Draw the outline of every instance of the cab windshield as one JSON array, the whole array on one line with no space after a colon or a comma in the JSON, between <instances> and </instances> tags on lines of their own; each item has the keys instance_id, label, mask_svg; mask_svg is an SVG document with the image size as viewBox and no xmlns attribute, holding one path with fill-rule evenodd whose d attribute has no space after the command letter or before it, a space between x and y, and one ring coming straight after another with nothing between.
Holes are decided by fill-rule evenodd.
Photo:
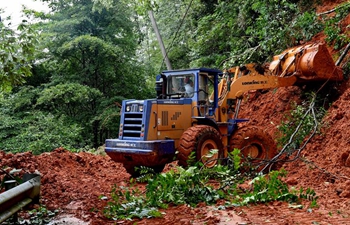
<instances>
[{"instance_id":1,"label":"cab windshield","mask_svg":"<svg viewBox=\"0 0 350 225\"><path fill-rule=\"evenodd\" d=\"M179 75L169 76L167 82L167 94L171 96L183 97L187 97L189 98L193 97L194 93L194 75L192 74L183 74Z\"/></svg>"}]
</instances>

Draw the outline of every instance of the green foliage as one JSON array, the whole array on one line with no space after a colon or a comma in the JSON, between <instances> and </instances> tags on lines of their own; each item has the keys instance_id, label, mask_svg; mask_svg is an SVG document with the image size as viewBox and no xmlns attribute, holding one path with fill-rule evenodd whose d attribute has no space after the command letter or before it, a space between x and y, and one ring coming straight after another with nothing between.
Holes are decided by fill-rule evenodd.
<instances>
[{"instance_id":1,"label":"green foliage","mask_svg":"<svg viewBox=\"0 0 350 225\"><path fill-rule=\"evenodd\" d=\"M30 215L29 221L27 220L23 220L30 224L37 225L42 225L47 224L52 220L55 215L59 213L59 210L53 210L55 211L48 210L45 206L41 205L40 204L39 208L29 211L29 215Z\"/></svg>"},{"instance_id":2,"label":"green foliage","mask_svg":"<svg viewBox=\"0 0 350 225\"><path fill-rule=\"evenodd\" d=\"M192 151L188 157L187 161L186 161L188 165L195 165L197 162L196 156L196 152L194 151Z\"/></svg>"},{"instance_id":3,"label":"green foliage","mask_svg":"<svg viewBox=\"0 0 350 225\"><path fill-rule=\"evenodd\" d=\"M118 136L119 128L120 127L116 125L120 123L120 115L121 103L125 98L121 96L116 96L111 98L102 100L100 103L100 106L98 111L94 118L91 119L94 121L100 121L99 124L99 128L100 132L103 136L102 135L102 140L106 139L111 137L109 136L116 137ZM105 131L108 131L110 134L110 136L107 135Z\"/></svg>"},{"instance_id":4,"label":"green foliage","mask_svg":"<svg viewBox=\"0 0 350 225\"><path fill-rule=\"evenodd\" d=\"M20 26L21 32L17 32L19 36L15 36L13 31L1 24L1 35L9 41L3 40L4 48L18 53L23 52L30 57L27 61L23 61L24 67L17 63L15 68L23 68L28 70L33 76L29 78L22 74L19 78L27 80L27 86L14 89L12 94L4 95L1 101L0 115L4 122L0 129L1 148L15 152L32 150L38 153L51 150L60 146L74 150L87 146L91 148L101 146L106 139L118 134L119 112L116 102L121 103L122 99L131 98L148 98L153 95L154 75L153 68L147 65L144 68L135 56L138 42L138 28L128 1L109 0L105 6L102 1L91 1L60 0L47 2L51 10L50 14L40 13L26 8L24 14L45 20L31 26L24 24ZM38 52L29 52L34 44ZM36 36L34 29L39 30L40 36ZM31 71L31 62L35 57L35 62ZM30 49L21 49L22 42L24 46ZM6 80L2 84L7 85Z\"/></svg>"},{"instance_id":5,"label":"green foliage","mask_svg":"<svg viewBox=\"0 0 350 225\"><path fill-rule=\"evenodd\" d=\"M285 171L272 171L267 175L262 175L255 178L251 181L253 192L244 194L243 195L240 200L240 204L245 205L251 203L261 203L273 201L277 200L281 201L296 202L298 198L298 196L290 192L287 184L283 182L280 178L285 177L286 173Z\"/></svg>"},{"instance_id":6,"label":"green foliage","mask_svg":"<svg viewBox=\"0 0 350 225\"><path fill-rule=\"evenodd\" d=\"M297 202L301 199L305 199L311 201L310 208L314 208L317 207L317 201L318 197L315 192L315 191L309 188L305 190L301 187L297 192L293 187L290 191L287 184L282 181L281 179L286 176L286 171L282 170L283 171L271 171L269 174L256 177L249 183L252 184L252 191L247 193L242 194L239 198L235 199L234 205L246 205L250 203L263 203L273 201L284 201L293 203Z\"/></svg>"},{"instance_id":7,"label":"green foliage","mask_svg":"<svg viewBox=\"0 0 350 225\"><path fill-rule=\"evenodd\" d=\"M171 2L162 0L150 1L146 0L136 0L131 3L144 9L140 12L146 19L141 21L143 26L148 28L143 37L146 37L141 44L145 51L143 57L153 65L161 64L161 70L164 66L163 60L152 28L148 22L147 10L153 9L159 28L169 56L174 68L199 67L206 67L223 68L251 62L261 63L269 61L274 54L279 53L287 48L309 41L313 36L323 30L324 25L322 20L316 15L315 8L323 2L319 0L311 1L303 0L299 1L277 0L265 1L261 0L215 1L193 1L187 0ZM344 12L348 12L346 7L341 7Z\"/></svg>"},{"instance_id":8,"label":"green foliage","mask_svg":"<svg viewBox=\"0 0 350 225\"><path fill-rule=\"evenodd\" d=\"M204 176L200 172L197 167L191 167L184 169L179 167L177 172L172 171L167 173L163 173L148 182L146 195L147 199L150 204L158 207L162 207L168 203L172 203L177 205L182 204L186 204L195 205L201 202L212 203L219 199L220 195L210 186L203 185L208 181L208 176ZM157 194L153 193L157 192Z\"/></svg>"},{"instance_id":9,"label":"green foliage","mask_svg":"<svg viewBox=\"0 0 350 225\"><path fill-rule=\"evenodd\" d=\"M126 219L161 216L157 208L167 208L169 204L187 204L195 207L198 203L203 202L207 204L215 204L217 200L221 199L235 206L240 205L273 201L282 201L295 202L302 198L312 201L312 205L316 204L317 197L314 191L310 189L297 191L290 191L287 184L283 182L281 178L285 177L286 171L273 171L266 175L260 175L254 178L250 183L252 188L243 192L237 185L249 177L241 175L239 170L239 166L236 162L240 161L239 154L239 150L234 150L228 160L227 165L218 165L212 168L193 166L186 169L178 167L165 173L158 174L154 174L142 177L137 181L148 182L145 193L141 193L134 185L133 180L130 188L120 187L113 187L112 194L112 199L104 210L105 217L115 219ZM144 172L151 172L147 168L140 169ZM235 160L232 163L231 159Z\"/></svg>"},{"instance_id":10,"label":"green foliage","mask_svg":"<svg viewBox=\"0 0 350 225\"><path fill-rule=\"evenodd\" d=\"M292 26L291 33L294 37L296 41L301 41L310 40L314 35L315 34L320 32L323 30L323 26L321 22L322 21L319 21L315 12L305 12L299 16L293 21Z\"/></svg>"},{"instance_id":11,"label":"green foliage","mask_svg":"<svg viewBox=\"0 0 350 225\"><path fill-rule=\"evenodd\" d=\"M194 43L191 43L191 49L193 58L191 64L197 66L203 66L222 67L223 61L226 67L253 62L261 63L265 62L276 53L295 45L300 41L307 41L316 33L320 31L319 23L314 13L308 12L301 12L297 4L284 0L273 0L265 1L253 0L245 1L220 1L216 7L214 13L202 17L198 22L198 27L194 33Z\"/></svg>"},{"instance_id":12,"label":"green foliage","mask_svg":"<svg viewBox=\"0 0 350 225\"><path fill-rule=\"evenodd\" d=\"M241 163L240 150L236 148L234 148L233 151L232 151L228 153L229 161L233 163L233 169L238 171L240 169Z\"/></svg>"},{"instance_id":13,"label":"green foliage","mask_svg":"<svg viewBox=\"0 0 350 225\"><path fill-rule=\"evenodd\" d=\"M3 122L0 127L1 149L15 153L18 152L32 151L33 154L38 154L51 151L56 148L61 147L72 150L84 147L84 140L82 140L81 133L82 129L76 124L69 122L65 116L56 117L48 112L48 114L38 111L32 111L32 112L19 120L17 118L6 115L0 115Z\"/></svg>"},{"instance_id":14,"label":"green foliage","mask_svg":"<svg viewBox=\"0 0 350 225\"><path fill-rule=\"evenodd\" d=\"M285 115L284 119L278 127L280 133L280 137L276 140L279 147L285 147L285 151L290 154L299 148L304 140L317 125L318 131L320 126L320 120L325 116L326 110L322 107L313 108L315 107L314 101L315 99L315 94L310 94L308 100L304 101L302 105L296 105L292 107L294 108L289 114ZM314 115L312 110L316 113Z\"/></svg>"},{"instance_id":15,"label":"green foliage","mask_svg":"<svg viewBox=\"0 0 350 225\"><path fill-rule=\"evenodd\" d=\"M317 207L317 202L316 202L318 198L318 197L315 192L315 191L309 188L308 187L305 191L303 188L300 188L299 193L299 197L305 199L310 200L308 201L312 201L310 207L312 208Z\"/></svg>"},{"instance_id":16,"label":"green foliage","mask_svg":"<svg viewBox=\"0 0 350 225\"><path fill-rule=\"evenodd\" d=\"M115 66L124 61L119 56L122 54L121 49L113 44L113 42L109 43L101 38L88 35L82 35L70 41L67 41L63 46L58 48L58 52L62 58L65 58L64 64L66 68L62 69L63 77L56 77L60 80L63 78L67 81L77 82L99 90L105 95L110 95L106 91L111 89L116 83L120 83L115 79L119 76L114 77L115 73ZM119 77L119 79L123 79L123 77ZM98 79L95 78L98 74Z\"/></svg>"},{"instance_id":17,"label":"green foliage","mask_svg":"<svg viewBox=\"0 0 350 225\"><path fill-rule=\"evenodd\" d=\"M149 69L141 66L135 55L137 50L138 32L136 21L133 17L130 6L127 2L114 0L104 1L90 0L82 1L61 0L57 2L50 2L49 6L54 12L48 16L48 22L39 27L43 28L42 38L49 51L42 57L51 59L42 63L39 68L50 76L50 83L45 85L47 90L42 92L37 105L42 110L52 109L53 113L66 115L73 122L83 127L83 138L89 142L94 148L103 144L106 138L117 135L117 131L119 120L117 107L114 107L116 96L120 99L131 98L146 98L152 95L153 84L149 78L152 73L148 73Z\"/></svg>"},{"instance_id":18,"label":"green foliage","mask_svg":"<svg viewBox=\"0 0 350 225\"><path fill-rule=\"evenodd\" d=\"M47 209L44 205L40 205L37 209L35 209L28 211L29 216L28 220L27 218L21 218L23 217L18 218L18 221L12 221L11 222L12 218L10 218L4 223L8 225L13 224L15 225L20 224L43 225L48 224L49 224L52 219L59 213L59 210L56 210L52 211Z\"/></svg>"},{"instance_id":19,"label":"green foliage","mask_svg":"<svg viewBox=\"0 0 350 225\"><path fill-rule=\"evenodd\" d=\"M293 141L289 146L289 147L288 151L291 152L300 147L300 145L303 141L306 135L308 135L311 130L313 126L313 119L311 115L304 116L306 109L299 105L294 107L296 108L295 109L291 111L290 115L285 116L285 120L278 126L278 130L282 133L282 136L277 140L279 148L280 147L281 147L289 141L291 137L293 137ZM303 125L301 130L295 135L292 135L295 133L296 129L299 125L299 123Z\"/></svg>"},{"instance_id":20,"label":"green foliage","mask_svg":"<svg viewBox=\"0 0 350 225\"><path fill-rule=\"evenodd\" d=\"M98 99L102 97L102 93L95 89L91 88L87 86L76 83L67 83L65 84L60 84L50 87L45 88L39 95L37 101L36 107L38 107L49 110L51 112L58 112L56 113L67 115L73 118L78 116L84 114L84 112L92 110L90 105L98 101Z\"/></svg>"},{"instance_id":21,"label":"green foliage","mask_svg":"<svg viewBox=\"0 0 350 225\"><path fill-rule=\"evenodd\" d=\"M325 19L325 24L324 33L327 35L326 40L328 44L332 44L334 45L334 49L339 49L344 46L344 45L350 41L350 37L345 33L342 33L341 25L341 21L348 15L350 9L350 5L347 1L345 4L339 5L335 11L335 16L328 19Z\"/></svg>"},{"instance_id":22,"label":"green foliage","mask_svg":"<svg viewBox=\"0 0 350 225\"><path fill-rule=\"evenodd\" d=\"M25 82L25 77L31 76L31 66L34 54L36 49L35 46L37 43L37 32L28 23L24 22L20 24L16 30L11 29L10 27L4 24L6 20L4 22L0 21L0 89L3 91L10 91L13 87L13 86L21 84Z\"/></svg>"},{"instance_id":23,"label":"green foliage","mask_svg":"<svg viewBox=\"0 0 350 225\"><path fill-rule=\"evenodd\" d=\"M103 212L106 217L114 220L123 219L142 218L161 217L161 213L159 212L157 208L149 206L150 204L146 202L140 191L136 188L130 187L131 188L120 186L121 187L114 186L111 195L112 201L107 203L108 205ZM130 183L133 184L133 182Z\"/></svg>"},{"instance_id":24,"label":"green foliage","mask_svg":"<svg viewBox=\"0 0 350 225\"><path fill-rule=\"evenodd\" d=\"M49 112L45 112L41 110L35 109L35 103L40 92L34 88L27 87L20 89L17 93L4 95L0 96L0 117L2 121L0 128L0 148L6 151L17 152L31 151L35 154L39 154L43 152L50 151L59 147L64 147L68 149L78 149L86 145L86 143L82 135L83 128L77 123L72 122L72 120L63 114L56 114Z\"/></svg>"},{"instance_id":25,"label":"green foliage","mask_svg":"<svg viewBox=\"0 0 350 225\"><path fill-rule=\"evenodd\" d=\"M137 166L134 170L139 172L140 176L139 175L136 179L137 182L142 182L140 183L146 182L151 179L153 178L156 173L153 168L142 166L138 167Z\"/></svg>"},{"instance_id":26,"label":"green foliage","mask_svg":"<svg viewBox=\"0 0 350 225\"><path fill-rule=\"evenodd\" d=\"M145 0L137 0L133 1L134 5L135 6L133 6L135 10L138 14L146 16L148 15L148 11L153 10L157 10L158 8L157 1ZM100 0L98 1L102 1L104 0ZM131 1L127 1L128 3Z\"/></svg>"}]
</instances>

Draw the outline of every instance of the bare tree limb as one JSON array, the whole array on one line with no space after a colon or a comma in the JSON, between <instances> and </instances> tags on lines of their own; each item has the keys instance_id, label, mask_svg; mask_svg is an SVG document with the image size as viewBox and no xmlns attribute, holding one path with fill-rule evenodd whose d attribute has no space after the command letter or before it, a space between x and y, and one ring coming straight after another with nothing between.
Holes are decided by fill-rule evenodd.
<instances>
[{"instance_id":1,"label":"bare tree limb","mask_svg":"<svg viewBox=\"0 0 350 225\"><path fill-rule=\"evenodd\" d=\"M338 9L348 5L349 3L350 5L350 2L347 3L342 5L328 11L322 12L315 15L319 16L324 15L326 14L329 14L337 10Z\"/></svg>"},{"instance_id":2,"label":"bare tree limb","mask_svg":"<svg viewBox=\"0 0 350 225\"><path fill-rule=\"evenodd\" d=\"M307 164L311 164L312 165L321 171L325 174L327 174L335 178L340 179L345 179L350 180L350 178L347 176L341 174L337 174L337 175L333 173L332 173L325 169L319 166L313 162L305 158L300 158L301 160L302 161Z\"/></svg>"},{"instance_id":3,"label":"bare tree limb","mask_svg":"<svg viewBox=\"0 0 350 225\"><path fill-rule=\"evenodd\" d=\"M337 8L334 8L334 9L327 11L316 14L316 16L321 16L322 15L329 14L335 11Z\"/></svg>"},{"instance_id":4,"label":"bare tree limb","mask_svg":"<svg viewBox=\"0 0 350 225\"><path fill-rule=\"evenodd\" d=\"M345 56L348 52L350 49L350 44L349 42L345 49L343 53L341 55L337 61L335 65L338 66L339 66L341 62L342 62L345 57Z\"/></svg>"}]
</instances>

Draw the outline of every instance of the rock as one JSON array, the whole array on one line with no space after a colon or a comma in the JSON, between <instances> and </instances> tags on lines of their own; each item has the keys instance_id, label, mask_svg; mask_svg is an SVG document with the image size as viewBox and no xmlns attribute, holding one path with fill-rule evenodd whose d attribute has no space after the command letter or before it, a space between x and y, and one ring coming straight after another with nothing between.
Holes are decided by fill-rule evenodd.
<instances>
[{"instance_id":1,"label":"rock","mask_svg":"<svg viewBox=\"0 0 350 225\"><path fill-rule=\"evenodd\" d=\"M298 182L297 178L293 177L291 177L287 179L286 182L288 185L297 185L298 183Z\"/></svg>"},{"instance_id":2,"label":"rock","mask_svg":"<svg viewBox=\"0 0 350 225\"><path fill-rule=\"evenodd\" d=\"M341 165L346 166L346 162L349 156L349 152L343 152L341 155L340 159L341 161Z\"/></svg>"},{"instance_id":3,"label":"rock","mask_svg":"<svg viewBox=\"0 0 350 225\"><path fill-rule=\"evenodd\" d=\"M348 157L345 162L344 165L344 166L349 167L350 167L350 157Z\"/></svg>"}]
</instances>

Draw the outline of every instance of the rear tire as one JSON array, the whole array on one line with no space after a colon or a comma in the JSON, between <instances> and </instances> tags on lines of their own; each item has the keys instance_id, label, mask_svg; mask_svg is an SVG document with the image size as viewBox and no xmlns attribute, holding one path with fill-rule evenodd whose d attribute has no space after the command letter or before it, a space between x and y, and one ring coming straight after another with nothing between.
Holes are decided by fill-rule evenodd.
<instances>
[{"instance_id":1,"label":"rear tire","mask_svg":"<svg viewBox=\"0 0 350 225\"><path fill-rule=\"evenodd\" d=\"M257 170L260 171L263 169L270 159L271 160L277 153L277 147L274 141L270 135L260 128L255 126L247 126L238 129L233 135L230 140L230 148L232 152L235 147L241 151L242 163L246 162L250 163L253 167L257 167Z\"/></svg>"},{"instance_id":2,"label":"rear tire","mask_svg":"<svg viewBox=\"0 0 350 225\"><path fill-rule=\"evenodd\" d=\"M218 160L223 159L223 146L220 133L214 128L210 126L204 125L196 125L198 126L191 127L186 130L181 137L179 142L178 155L178 162L180 166L187 167L188 165L188 161L192 152L195 152L196 160L201 162L207 167L211 168L218 164ZM212 149L218 149L217 153L213 154L211 158L206 157Z\"/></svg>"}]
</instances>

